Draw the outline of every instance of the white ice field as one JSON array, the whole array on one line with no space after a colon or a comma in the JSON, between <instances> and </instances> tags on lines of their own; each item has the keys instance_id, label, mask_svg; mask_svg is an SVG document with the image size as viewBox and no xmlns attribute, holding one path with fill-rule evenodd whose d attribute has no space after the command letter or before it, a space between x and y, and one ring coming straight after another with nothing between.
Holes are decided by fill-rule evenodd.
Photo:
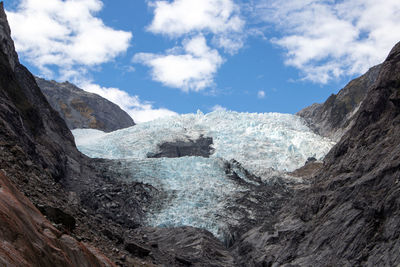
<instances>
[{"instance_id":1,"label":"white ice field","mask_svg":"<svg viewBox=\"0 0 400 267\"><path fill-rule=\"evenodd\" d=\"M265 180L272 168L279 171L292 171L304 165L308 157L314 157L321 160L334 144L331 140L315 134L308 128L300 117L294 115L274 113L242 113L227 111L217 111L207 114L203 113L179 115L139 124L132 127L109 133L91 129L82 129L72 130L79 150L90 157L126 160L131 171L130 179L150 184L167 192L171 197L171 203L164 209L151 215L148 219L148 224L152 226L178 226L187 225L205 228L220 238L225 227L224 218L224 210L238 191L248 190L226 177L223 162L232 159L239 161L246 169ZM148 159L146 156L149 152L156 153L158 144L174 141L195 140L201 136L213 138L214 153L209 158L193 157Z\"/></svg>"}]
</instances>

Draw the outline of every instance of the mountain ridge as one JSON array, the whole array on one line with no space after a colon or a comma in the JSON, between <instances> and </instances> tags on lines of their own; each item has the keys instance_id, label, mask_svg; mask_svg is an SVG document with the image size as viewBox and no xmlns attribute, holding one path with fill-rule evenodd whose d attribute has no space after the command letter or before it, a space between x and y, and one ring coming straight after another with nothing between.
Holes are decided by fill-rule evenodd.
<instances>
[{"instance_id":1,"label":"mountain ridge","mask_svg":"<svg viewBox=\"0 0 400 267\"><path fill-rule=\"evenodd\" d=\"M352 80L342 89L336 94L332 94L323 104L315 103L307 107L296 113L296 115L303 117L306 121L311 129L318 134L332 139L338 142L344 134L354 123L354 116L367 94L368 88L376 81L381 65L381 63L371 68L364 74L359 77Z\"/></svg>"},{"instance_id":2,"label":"mountain ridge","mask_svg":"<svg viewBox=\"0 0 400 267\"><path fill-rule=\"evenodd\" d=\"M73 84L68 82L59 83L55 81L49 81L39 77L35 77L37 83L50 104L60 115L65 121L69 129L86 128L98 129L107 132L109 132L124 128L130 127L135 125L134 120L124 111L117 105L96 94L84 91Z\"/></svg>"}]
</instances>

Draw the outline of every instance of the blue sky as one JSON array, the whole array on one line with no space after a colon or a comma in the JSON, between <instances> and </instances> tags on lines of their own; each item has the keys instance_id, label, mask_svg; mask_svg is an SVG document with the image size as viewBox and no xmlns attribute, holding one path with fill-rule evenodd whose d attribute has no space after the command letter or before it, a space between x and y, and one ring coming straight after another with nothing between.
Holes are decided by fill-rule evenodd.
<instances>
[{"instance_id":1,"label":"blue sky","mask_svg":"<svg viewBox=\"0 0 400 267\"><path fill-rule=\"evenodd\" d=\"M199 109L206 113L220 108L243 112L271 112L294 113L315 102L323 102L331 93L335 93L353 78L363 73L370 67L383 61L392 46L400 40L400 2L396 0L373 1L369 0L288 0L283 2L276 0L176 0L172 1L70 0L12 0L5 3L12 33L21 62L37 75L62 82L68 80L89 91L97 93L118 104L139 122L176 113L193 113Z\"/></svg>"}]
</instances>

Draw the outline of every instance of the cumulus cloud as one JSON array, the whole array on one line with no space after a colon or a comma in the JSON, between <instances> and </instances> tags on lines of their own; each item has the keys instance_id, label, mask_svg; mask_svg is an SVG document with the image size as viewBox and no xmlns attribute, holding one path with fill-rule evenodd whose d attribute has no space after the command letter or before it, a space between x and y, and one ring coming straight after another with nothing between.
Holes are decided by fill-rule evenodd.
<instances>
[{"instance_id":1,"label":"cumulus cloud","mask_svg":"<svg viewBox=\"0 0 400 267\"><path fill-rule=\"evenodd\" d=\"M214 84L214 77L223 60L218 51L209 47L206 42L208 38L212 46L233 55L243 46L245 37L243 31L245 23L240 16L240 10L233 0L204 0L200 1L186 0L175 0L173 1L150 1L149 6L153 8L154 17L147 30L155 34L160 34L174 39L183 40L182 47L174 47L163 54L145 53L139 53L135 55L134 62L141 63L150 67L153 80L158 81L167 86L178 88L186 92L193 91L200 91Z\"/></svg>"},{"instance_id":2,"label":"cumulus cloud","mask_svg":"<svg viewBox=\"0 0 400 267\"><path fill-rule=\"evenodd\" d=\"M265 98L266 94L265 95L265 91L261 90L259 92L258 90L257 96L260 100L261 99Z\"/></svg>"},{"instance_id":3,"label":"cumulus cloud","mask_svg":"<svg viewBox=\"0 0 400 267\"><path fill-rule=\"evenodd\" d=\"M163 108L154 108L152 104L148 102L144 102L140 100L138 96L132 96L128 94L128 93L117 88L110 88L102 87L89 81L83 81L77 85L86 91L94 93L99 95L105 98L118 105L132 117L136 123L140 123L145 122L164 117L177 115L177 113L167 109Z\"/></svg>"},{"instance_id":4,"label":"cumulus cloud","mask_svg":"<svg viewBox=\"0 0 400 267\"><path fill-rule=\"evenodd\" d=\"M7 11L7 15L12 29L12 35L15 42L16 48L20 55L31 64L39 68L47 76L52 75L49 66L55 66L59 68L60 72L67 73L82 66L89 67L101 64L110 61L128 49L132 34L128 32L113 29L105 25L101 19L95 17L95 14L102 9L103 3L99 0L45 0L21 0L14 11Z\"/></svg>"},{"instance_id":5,"label":"cumulus cloud","mask_svg":"<svg viewBox=\"0 0 400 267\"><path fill-rule=\"evenodd\" d=\"M394 0L377 1L373 0L345 0L341 1L319 0L306 0L302 1L292 0L283 1L273 0L258 0L254 9L259 19L275 25L279 35L271 41L286 50L286 64L298 68L304 74L303 78L314 82L325 83L332 79L345 75L361 74L370 67L383 61L394 44L400 40L400 33L399 29L400 21L400 1Z\"/></svg>"},{"instance_id":6,"label":"cumulus cloud","mask_svg":"<svg viewBox=\"0 0 400 267\"><path fill-rule=\"evenodd\" d=\"M170 110L163 108L154 108L152 103L140 100L139 96L133 96L117 88L110 88L102 87L87 79L93 67L110 61L128 49L132 36L130 32L116 30L105 25L102 20L95 16L103 7L102 1L98 0L21 0L15 5L15 10L6 12L12 29L12 33L16 48L21 57L40 69L44 77L51 78L55 76L59 80L68 80L75 83L84 90L97 94L117 104L131 116L138 123L152 120L158 118L178 114ZM128 67L122 70L127 73L134 71L134 67ZM58 72L54 75L54 66Z\"/></svg>"},{"instance_id":7,"label":"cumulus cloud","mask_svg":"<svg viewBox=\"0 0 400 267\"><path fill-rule=\"evenodd\" d=\"M165 54L139 53L134 56L133 61L144 64L152 68L151 74L153 79L160 82L166 86L179 88L186 92L193 91L200 91L212 85L215 73L223 61L217 50L209 48L203 35L199 35L197 36L183 41L183 47L176 47L165 52Z\"/></svg>"},{"instance_id":8,"label":"cumulus cloud","mask_svg":"<svg viewBox=\"0 0 400 267\"><path fill-rule=\"evenodd\" d=\"M176 0L172 2L160 1L151 2L150 6L154 7L154 18L148 29L150 32L163 34L175 37L192 32L198 32L207 31L215 34L219 34L229 32L239 32L243 30L244 22L239 16L239 7L231 0L203 0L199 1L187 0Z\"/></svg>"}]
</instances>

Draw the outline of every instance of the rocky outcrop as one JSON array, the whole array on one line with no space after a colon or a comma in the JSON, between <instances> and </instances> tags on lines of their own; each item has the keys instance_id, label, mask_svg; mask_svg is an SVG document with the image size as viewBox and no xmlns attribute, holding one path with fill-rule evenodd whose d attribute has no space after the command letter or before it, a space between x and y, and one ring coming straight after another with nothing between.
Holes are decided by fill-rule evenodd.
<instances>
[{"instance_id":1,"label":"rocky outcrop","mask_svg":"<svg viewBox=\"0 0 400 267\"><path fill-rule=\"evenodd\" d=\"M50 104L60 115L65 121L69 129L86 128L98 129L107 132L109 132L135 125L133 119L117 105L99 96L99 95L87 92L68 82L60 83L53 81L48 81L39 77L35 77L37 83Z\"/></svg>"},{"instance_id":2,"label":"rocky outcrop","mask_svg":"<svg viewBox=\"0 0 400 267\"><path fill-rule=\"evenodd\" d=\"M131 240L127 243L127 247L131 253L142 258L151 257L156 262L162 263L165 266L235 266L234 258L230 254L228 249L208 231L191 227L167 228L152 228L148 227L135 230L131 235Z\"/></svg>"},{"instance_id":3,"label":"rocky outcrop","mask_svg":"<svg viewBox=\"0 0 400 267\"><path fill-rule=\"evenodd\" d=\"M282 208L275 224L270 223L248 231L235 246L233 250L242 266L393 266L400 265L398 251L400 247L400 137L399 133L400 129L400 42L392 50L386 60L381 66L376 82L368 89L368 93L354 117L354 123L325 158L324 166L313 179L310 187L298 190L292 200ZM263 226L268 226L269 230L262 229Z\"/></svg>"},{"instance_id":4,"label":"rocky outcrop","mask_svg":"<svg viewBox=\"0 0 400 267\"><path fill-rule=\"evenodd\" d=\"M116 266L95 249L77 241L69 235L58 230L48 221L46 220L27 198L20 193L12 184L8 178L0 171L0 259L0 266L50 266L85 266L89 267L96 266Z\"/></svg>"},{"instance_id":5,"label":"rocky outcrop","mask_svg":"<svg viewBox=\"0 0 400 267\"><path fill-rule=\"evenodd\" d=\"M150 158L162 158L160 157L177 158L187 156L193 156L208 157L215 151L211 146L213 143L213 138L209 137L200 136L198 139L194 140L179 141L171 142L167 142L160 144L157 149L159 151L155 153L148 153L147 157Z\"/></svg>"},{"instance_id":6,"label":"rocky outcrop","mask_svg":"<svg viewBox=\"0 0 400 267\"><path fill-rule=\"evenodd\" d=\"M333 140L338 141L348 128L349 129L353 124L355 119L354 115L360 106L366 95L369 87L376 81L381 65L378 65L373 67L366 73L348 83L344 88L339 91L337 95L333 94L323 103L321 105L316 103L300 111L296 114L304 118L312 130L318 134L323 136L332 138Z\"/></svg>"}]
</instances>

